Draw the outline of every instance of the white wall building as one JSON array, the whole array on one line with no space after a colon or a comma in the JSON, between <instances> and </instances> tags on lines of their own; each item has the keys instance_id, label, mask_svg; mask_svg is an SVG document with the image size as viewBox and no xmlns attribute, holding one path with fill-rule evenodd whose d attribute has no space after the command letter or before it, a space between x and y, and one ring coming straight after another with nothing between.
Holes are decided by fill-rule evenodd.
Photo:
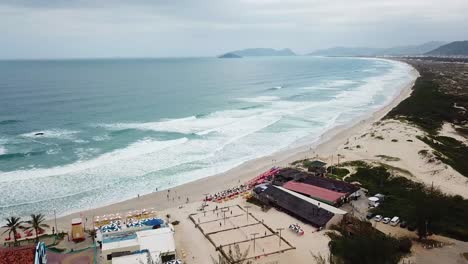
<instances>
[{"instance_id":1,"label":"white wall building","mask_svg":"<svg viewBox=\"0 0 468 264\"><path fill-rule=\"evenodd\" d=\"M131 232L133 231L121 231L103 234L102 239L102 255L104 259L104 263L120 264L123 263L134 264L147 263L148 257L151 259L152 263L164 263L170 260L175 259L176 251L174 236L174 230L172 226L157 229L153 229Z\"/></svg>"}]
</instances>

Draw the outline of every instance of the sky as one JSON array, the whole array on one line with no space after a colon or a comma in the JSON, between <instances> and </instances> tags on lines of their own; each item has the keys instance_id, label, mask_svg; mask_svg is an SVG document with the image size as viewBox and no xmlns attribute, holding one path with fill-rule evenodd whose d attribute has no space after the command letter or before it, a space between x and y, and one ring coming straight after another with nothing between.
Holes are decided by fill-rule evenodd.
<instances>
[{"instance_id":1,"label":"sky","mask_svg":"<svg viewBox=\"0 0 468 264\"><path fill-rule=\"evenodd\" d=\"M387 47L400 45L419 44L429 41L451 41L468 39L468 0L241 0L42 0L0 0L0 59L31 58L81 58L104 57L165 57L214 56L233 50L254 47L291 48L298 53L306 53L318 49L336 46L350 46Z\"/></svg>"}]
</instances>

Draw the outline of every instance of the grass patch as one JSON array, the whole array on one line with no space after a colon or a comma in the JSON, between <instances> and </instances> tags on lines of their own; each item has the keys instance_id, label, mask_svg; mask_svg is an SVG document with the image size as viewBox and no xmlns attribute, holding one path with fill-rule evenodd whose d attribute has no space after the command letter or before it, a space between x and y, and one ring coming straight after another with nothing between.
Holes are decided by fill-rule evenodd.
<instances>
[{"instance_id":1,"label":"grass patch","mask_svg":"<svg viewBox=\"0 0 468 264\"><path fill-rule=\"evenodd\" d=\"M461 142L455 139L450 137L440 136L433 136L429 137L427 136L425 137L419 137L419 139L428 145L435 150L434 154L438 159L452 167L463 175L468 177L468 147Z\"/></svg>"},{"instance_id":2,"label":"grass patch","mask_svg":"<svg viewBox=\"0 0 468 264\"><path fill-rule=\"evenodd\" d=\"M401 159L397 157L395 157L384 155L376 155L376 157L378 157L386 161L400 161Z\"/></svg>"},{"instance_id":3,"label":"grass patch","mask_svg":"<svg viewBox=\"0 0 468 264\"><path fill-rule=\"evenodd\" d=\"M461 135L466 138L468 138L468 128L461 127L454 129Z\"/></svg>"},{"instance_id":4,"label":"grass patch","mask_svg":"<svg viewBox=\"0 0 468 264\"><path fill-rule=\"evenodd\" d=\"M342 168L334 166L330 166L327 168L327 172L329 176L330 174L336 176L336 178L341 179L345 176L349 174L351 172L348 169L344 168Z\"/></svg>"},{"instance_id":5,"label":"grass patch","mask_svg":"<svg viewBox=\"0 0 468 264\"><path fill-rule=\"evenodd\" d=\"M349 182L357 181L361 183L364 188L368 189L370 194L381 193L386 195L385 202L380 206L372 210L376 213L389 217L398 216L412 224L418 226L418 230L425 229L425 223L427 223L428 232L440 234L460 240L464 241L468 241L468 225L466 225L466 219L468 219L468 200L458 195L454 196L446 195L435 189L428 188L423 184L414 182L406 178L397 176L392 176L385 167L379 166L377 167L358 167L356 172L345 180Z\"/></svg>"},{"instance_id":6,"label":"grass patch","mask_svg":"<svg viewBox=\"0 0 468 264\"><path fill-rule=\"evenodd\" d=\"M332 228L340 233L332 232L325 233L330 237L329 248L332 255L337 261L332 262L335 263L388 264L397 264L404 255L410 253L412 244L411 240L406 238L398 239L386 235L372 227L371 223L345 217L340 224Z\"/></svg>"},{"instance_id":7,"label":"grass patch","mask_svg":"<svg viewBox=\"0 0 468 264\"><path fill-rule=\"evenodd\" d=\"M340 167L372 167L369 164L364 161L358 160L354 160L356 161L352 161L342 162L340 165Z\"/></svg>"},{"instance_id":8,"label":"grass patch","mask_svg":"<svg viewBox=\"0 0 468 264\"><path fill-rule=\"evenodd\" d=\"M444 122L456 122L460 117L459 111L452 106L460 99L455 96L446 94L439 90L439 85L433 80L437 77L432 73L424 70L416 81L414 86L412 95L408 98L404 100L387 114L386 118L403 118L417 125L426 131L435 134L442 126Z\"/></svg>"},{"instance_id":9,"label":"grass patch","mask_svg":"<svg viewBox=\"0 0 468 264\"><path fill-rule=\"evenodd\" d=\"M456 131L465 136L468 134L468 130L465 126L467 118L466 113L452 106L456 105L468 105L468 97L462 93L453 93L450 84L442 90L440 83L444 83L445 77L439 74L433 74L439 70L433 65L430 67L426 67L415 64L421 75L416 81L414 86L412 95L403 101L388 113L385 118L392 118L400 120L405 120L418 126L428 134L426 137L417 137L436 151L435 155L438 159L452 167L464 176L468 177L468 162L466 162L468 155L468 147L461 142L449 137L438 136L438 132L446 122L459 126ZM448 67L447 65L441 65L441 69ZM459 74L455 71L454 74Z\"/></svg>"}]
</instances>

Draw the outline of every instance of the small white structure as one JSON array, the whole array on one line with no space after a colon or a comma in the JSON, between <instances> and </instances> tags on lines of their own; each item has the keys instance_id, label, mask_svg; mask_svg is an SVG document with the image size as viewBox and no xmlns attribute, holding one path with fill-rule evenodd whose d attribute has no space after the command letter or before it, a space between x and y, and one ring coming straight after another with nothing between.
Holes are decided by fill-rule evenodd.
<instances>
[{"instance_id":1,"label":"small white structure","mask_svg":"<svg viewBox=\"0 0 468 264\"><path fill-rule=\"evenodd\" d=\"M140 264L143 259L145 264L149 257L155 263L164 263L170 260L175 259L176 251L174 236L174 229L170 224L169 227L165 227L157 229L151 229L132 232L133 231L121 231L103 234L102 241L102 255L104 258L104 263L111 263Z\"/></svg>"},{"instance_id":2,"label":"small white structure","mask_svg":"<svg viewBox=\"0 0 468 264\"><path fill-rule=\"evenodd\" d=\"M379 205L380 201L380 199L376 197L369 197L368 200L369 206L372 207L377 207Z\"/></svg>"}]
</instances>

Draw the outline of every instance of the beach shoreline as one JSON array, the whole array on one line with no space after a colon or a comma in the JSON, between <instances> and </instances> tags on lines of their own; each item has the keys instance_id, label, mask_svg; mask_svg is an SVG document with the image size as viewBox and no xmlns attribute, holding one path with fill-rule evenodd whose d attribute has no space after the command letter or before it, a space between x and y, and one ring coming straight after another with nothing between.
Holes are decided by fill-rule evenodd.
<instances>
[{"instance_id":1,"label":"beach shoreline","mask_svg":"<svg viewBox=\"0 0 468 264\"><path fill-rule=\"evenodd\" d=\"M346 125L337 126L330 129L319 137L315 142L291 148L288 148L267 156L251 160L225 172L199 179L179 185L168 190L163 190L143 195L130 199L115 203L105 205L92 209L71 213L61 216L59 215L56 220L58 230L68 230L72 218L81 217L86 223L89 228L92 223L94 216L101 216L107 214L127 211L145 208L153 208L158 211L167 210L171 208L177 208L187 203L200 202L206 194L210 194L233 187L249 180L274 166L286 166L292 162L300 159L316 157L329 163L334 163L332 154L336 152L339 146L343 144L350 138L359 135L377 121L384 117L388 112L402 101L411 95L413 85L419 74L416 69L411 66L411 70L409 73L413 78L400 89L398 94L388 103L368 116L354 121ZM48 222L51 226L55 226L55 219L47 219Z\"/></svg>"}]
</instances>

